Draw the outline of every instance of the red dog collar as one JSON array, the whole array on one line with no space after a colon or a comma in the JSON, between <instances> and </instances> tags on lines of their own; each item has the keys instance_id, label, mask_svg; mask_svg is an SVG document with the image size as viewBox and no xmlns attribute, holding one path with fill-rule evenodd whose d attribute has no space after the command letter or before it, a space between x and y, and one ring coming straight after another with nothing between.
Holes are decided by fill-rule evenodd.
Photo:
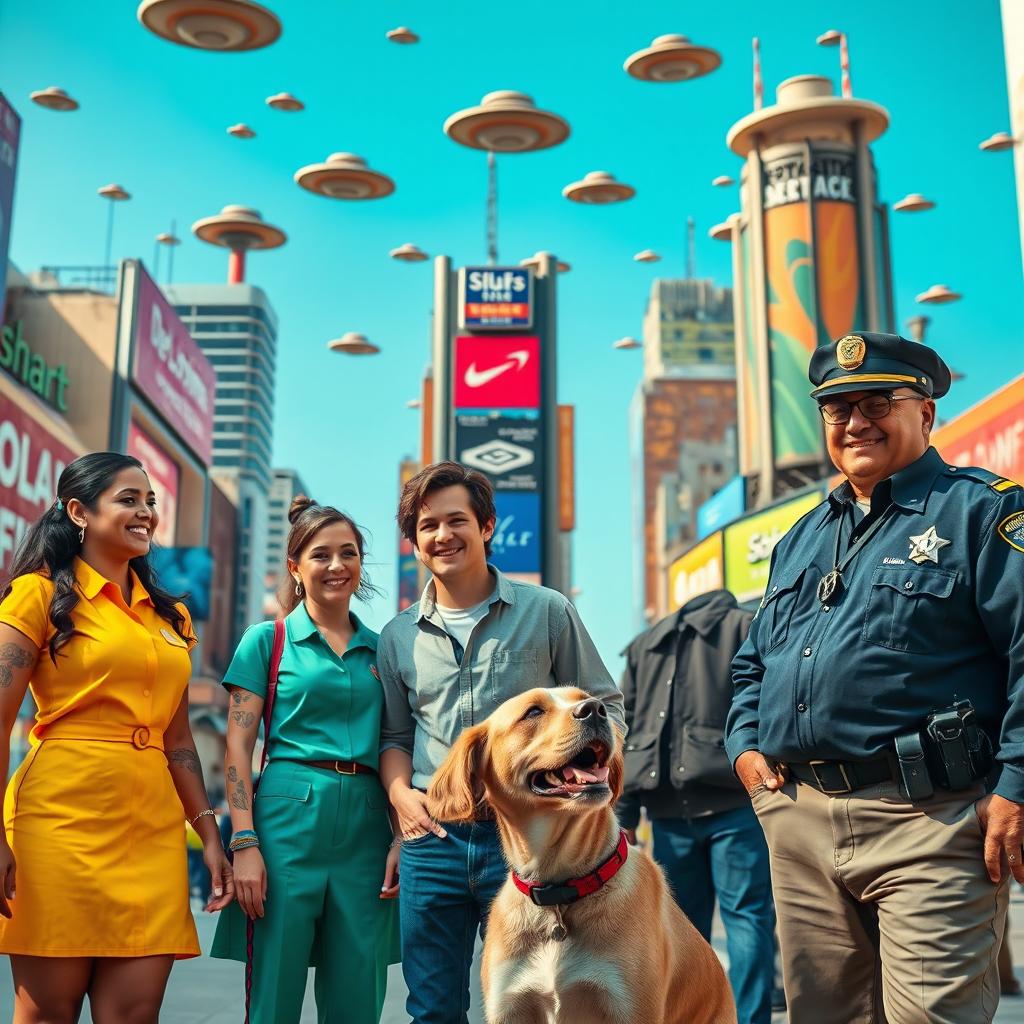
<instances>
[{"instance_id":1,"label":"red dog collar","mask_svg":"<svg viewBox=\"0 0 1024 1024\"><path fill-rule=\"evenodd\" d=\"M621 831L619 841L611 856L590 873L584 876L567 880L559 884L543 884L522 879L514 870L510 873L515 886L538 906L550 906L573 903L603 887L619 870L627 860L628 844L625 831Z\"/></svg>"}]
</instances>

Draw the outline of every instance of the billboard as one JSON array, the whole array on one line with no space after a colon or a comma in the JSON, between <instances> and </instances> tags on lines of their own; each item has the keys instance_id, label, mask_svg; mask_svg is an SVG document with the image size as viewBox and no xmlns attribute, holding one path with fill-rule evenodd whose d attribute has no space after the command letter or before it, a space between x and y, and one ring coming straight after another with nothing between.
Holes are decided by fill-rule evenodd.
<instances>
[{"instance_id":1,"label":"billboard","mask_svg":"<svg viewBox=\"0 0 1024 1024\"><path fill-rule=\"evenodd\" d=\"M776 146L764 160L762 175L768 332L771 372L772 428L775 464L784 467L823 461L823 434L814 404L808 398L807 368L813 349L851 331L863 321L862 290L857 222L858 187L853 149L838 143L808 144Z\"/></svg>"},{"instance_id":2,"label":"billboard","mask_svg":"<svg viewBox=\"0 0 1024 1024\"><path fill-rule=\"evenodd\" d=\"M156 496L159 519L153 538L154 544L164 547L173 547L175 540L180 478L180 467L150 435L132 421L129 426L126 450L128 454L138 459L144 467Z\"/></svg>"},{"instance_id":3,"label":"billboard","mask_svg":"<svg viewBox=\"0 0 1024 1024\"><path fill-rule=\"evenodd\" d=\"M152 548L150 560L161 586L172 594L180 595L194 621L207 621L210 615L210 595L213 570L213 558L210 549L202 547Z\"/></svg>"},{"instance_id":4,"label":"billboard","mask_svg":"<svg viewBox=\"0 0 1024 1024\"><path fill-rule=\"evenodd\" d=\"M32 417L4 395L0 395L0 569L6 571L10 564L13 554L28 528L56 500L56 481L66 465L76 457L76 453L58 440Z\"/></svg>"},{"instance_id":5,"label":"billboard","mask_svg":"<svg viewBox=\"0 0 1024 1024\"><path fill-rule=\"evenodd\" d=\"M540 344L537 336L510 336L488 337L459 336L455 340L455 375L453 392L455 408L462 409L503 408L540 408Z\"/></svg>"},{"instance_id":6,"label":"billboard","mask_svg":"<svg viewBox=\"0 0 1024 1024\"><path fill-rule=\"evenodd\" d=\"M768 579L771 555L775 547L789 529L806 513L821 503L825 491L815 490L752 515L725 528L724 536L725 585L740 602L756 600L763 595Z\"/></svg>"},{"instance_id":7,"label":"billboard","mask_svg":"<svg viewBox=\"0 0 1024 1024\"><path fill-rule=\"evenodd\" d=\"M935 431L931 438L932 443L947 462L957 465L973 465L988 469L1018 483L1024 484L1024 374Z\"/></svg>"},{"instance_id":8,"label":"billboard","mask_svg":"<svg viewBox=\"0 0 1024 1024\"><path fill-rule=\"evenodd\" d=\"M504 410L500 411L457 411L456 416L456 457L459 462L488 475L497 491L539 491L541 483L542 455L539 412L535 410Z\"/></svg>"},{"instance_id":9,"label":"billboard","mask_svg":"<svg viewBox=\"0 0 1024 1024\"><path fill-rule=\"evenodd\" d=\"M134 354L132 372L133 382L206 466L211 463L216 378L214 369L160 291L138 261L134 261L136 284L134 295L132 350Z\"/></svg>"},{"instance_id":10,"label":"billboard","mask_svg":"<svg viewBox=\"0 0 1024 1024\"><path fill-rule=\"evenodd\" d=\"M697 540L702 539L742 515L746 506L746 481L742 475L737 475L698 508L696 516L697 524Z\"/></svg>"},{"instance_id":11,"label":"billboard","mask_svg":"<svg viewBox=\"0 0 1024 1024\"><path fill-rule=\"evenodd\" d=\"M693 598L724 586L723 555L723 534L719 532L706 538L673 562L669 568L668 605L669 612L675 612Z\"/></svg>"},{"instance_id":12,"label":"billboard","mask_svg":"<svg viewBox=\"0 0 1024 1024\"><path fill-rule=\"evenodd\" d=\"M520 493L504 491L495 493L496 517L490 561L504 573L538 573L542 572L541 555L541 514L540 495L536 493Z\"/></svg>"},{"instance_id":13,"label":"billboard","mask_svg":"<svg viewBox=\"0 0 1024 1024\"><path fill-rule=\"evenodd\" d=\"M459 270L459 326L467 329L530 328L533 321L533 278L531 269L520 267L466 267Z\"/></svg>"},{"instance_id":14,"label":"billboard","mask_svg":"<svg viewBox=\"0 0 1024 1024\"><path fill-rule=\"evenodd\" d=\"M4 317L6 290L6 274L8 258L17 162L20 134L20 118L4 95L0 92L0 323Z\"/></svg>"}]
</instances>

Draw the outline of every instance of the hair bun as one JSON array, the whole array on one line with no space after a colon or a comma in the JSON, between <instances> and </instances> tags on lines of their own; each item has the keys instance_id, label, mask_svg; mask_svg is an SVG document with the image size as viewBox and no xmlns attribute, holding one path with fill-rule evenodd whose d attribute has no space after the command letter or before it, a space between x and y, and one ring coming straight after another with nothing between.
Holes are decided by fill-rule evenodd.
<instances>
[{"instance_id":1,"label":"hair bun","mask_svg":"<svg viewBox=\"0 0 1024 1024\"><path fill-rule=\"evenodd\" d=\"M300 515L309 508L315 506L316 502L304 494L299 494L294 497L289 510L288 517L289 523L294 524Z\"/></svg>"}]
</instances>

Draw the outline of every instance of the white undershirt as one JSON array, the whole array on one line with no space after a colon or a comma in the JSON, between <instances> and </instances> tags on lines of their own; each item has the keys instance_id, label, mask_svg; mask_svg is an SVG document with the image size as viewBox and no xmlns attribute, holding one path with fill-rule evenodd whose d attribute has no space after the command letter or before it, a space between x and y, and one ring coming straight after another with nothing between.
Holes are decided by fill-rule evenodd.
<instances>
[{"instance_id":1,"label":"white undershirt","mask_svg":"<svg viewBox=\"0 0 1024 1024\"><path fill-rule=\"evenodd\" d=\"M470 636L475 627L487 613L491 599L490 595L484 601L472 607L463 609L445 607L438 603L436 607L444 623L446 631L457 640L463 649L467 648Z\"/></svg>"},{"instance_id":2,"label":"white undershirt","mask_svg":"<svg viewBox=\"0 0 1024 1024\"><path fill-rule=\"evenodd\" d=\"M856 504L863 516L867 516L871 511L871 503L870 499L864 501L857 499Z\"/></svg>"}]
</instances>

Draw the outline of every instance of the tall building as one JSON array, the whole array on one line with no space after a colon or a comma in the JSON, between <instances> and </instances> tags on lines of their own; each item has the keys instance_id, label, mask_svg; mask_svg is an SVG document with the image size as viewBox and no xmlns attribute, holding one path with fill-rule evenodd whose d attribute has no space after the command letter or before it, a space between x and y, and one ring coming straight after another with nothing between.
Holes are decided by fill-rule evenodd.
<instances>
[{"instance_id":1,"label":"tall building","mask_svg":"<svg viewBox=\"0 0 1024 1024\"><path fill-rule=\"evenodd\" d=\"M268 541L264 586L265 590L264 612L268 617L277 615L280 610L276 600L276 591L282 580L287 554L287 539L290 528L288 513L293 499L300 494L310 495L309 490L296 471L288 468L277 468L273 471L273 480L270 491Z\"/></svg>"},{"instance_id":2,"label":"tall building","mask_svg":"<svg viewBox=\"0 0 1024 1024\"><path fill-rule=\"evenodd\" d=\"M735 375L732 291L727 287L718 287L710 280L688 279L657 279L653 282L643 321L644 375L647 380L670 378L713 379L729 379Z\"/></svg>"},{"instance_id":3,"label":"tall building","mask_svg":"<svg viewBox=\"0 0 1024 1024\"><path fill-rule=\"evenodd\" d=\"M633 470L634 587L637 629L667 614L666 568L670 554L696 537L696 510L736 473L736 393L732 291L709 280L661 279L653 281L644 317L644 376L634 396L630 417L630 447Z\"/></svg>"},{"instance_id":4,"label":"tall building","mask_svg":"<svg viewBox=\"0 0 1024 1024\"><path fill-rule=\"evenodd\" d=\"M165 292L191 334L213 366L216 374L212 476L239 510L239 535L236 583L236 631L263 618L264 581L269 535L269 498L272 481L272 431L276 370L277 317L263 290L248 284L186 284L165 286Z\"/></svg>"}]
</instances>

